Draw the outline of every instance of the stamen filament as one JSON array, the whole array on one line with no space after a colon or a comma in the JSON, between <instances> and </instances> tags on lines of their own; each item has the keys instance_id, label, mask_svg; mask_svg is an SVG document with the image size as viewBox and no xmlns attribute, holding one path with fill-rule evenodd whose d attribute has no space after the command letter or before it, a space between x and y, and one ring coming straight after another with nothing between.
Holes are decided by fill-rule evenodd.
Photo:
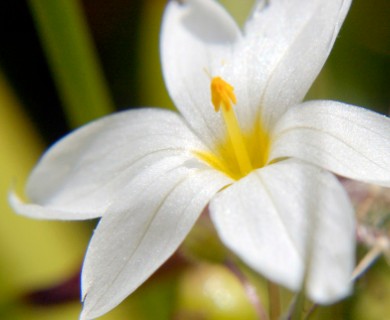
<instances>
[{"instance_id":1,"label":"stamen filament","mask_svg":"<svg viewBox=\"0 0 390 320\"><path fill-rule=\"evenodd\" d=\"M237 161L240 168L241 173L244 175L248 174L253 169L246 149L240 128L236 117L233 108L225 106L222 102L222 113L228 132L230 140L232 144Z\"/></svg>"},{"instance_id":2,"label":"stamen filament","mask_svg":"<svg viewBox=\"0 0 390 320\"><path fill-rule=\"evenodd\" d=\"M220 77L215 77L212 79L211 88L212 102L216 111L222 110L223 117L234 152L236 159L242 175L244 176L253 170L251 162L245 145L243 135L234 111L232 107L232 102L236 104L236 98L233 92L234 88Z\"/></svg>"}]
</instances>

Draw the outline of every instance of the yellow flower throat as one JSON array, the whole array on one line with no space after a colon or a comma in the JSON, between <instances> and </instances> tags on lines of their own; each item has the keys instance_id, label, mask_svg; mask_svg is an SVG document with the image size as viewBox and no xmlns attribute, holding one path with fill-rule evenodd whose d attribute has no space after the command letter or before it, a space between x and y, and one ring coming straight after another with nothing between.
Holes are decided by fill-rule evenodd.
<instances>
[{"instance_id":1,"label":"yellow flower throat","mask_svg":"<svg viewBox=\"0 0 390 320\"><path fill-rule=\"evenodd\" d=\"M226 128L227 138L216 146L216 150L212 153L197 152L196 155L213 167L223 172L232 178L237 180L245 176L255 169L263 167L267 162L269 153L270 139L268 134L262 127L260 120L256 121L248 133L241 130L232 105L238 103L234 92L234 88L220 77L214 77L211 81L211 100L216 112L221 111Z\"/></svg>"}]
</instances>

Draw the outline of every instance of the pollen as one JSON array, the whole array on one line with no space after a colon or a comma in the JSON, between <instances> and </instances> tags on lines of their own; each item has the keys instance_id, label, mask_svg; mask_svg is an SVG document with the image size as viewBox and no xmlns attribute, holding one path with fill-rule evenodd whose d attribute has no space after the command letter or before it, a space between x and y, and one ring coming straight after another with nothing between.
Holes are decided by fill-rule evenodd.
<instances>
[{"instance_id":1,"label":"pollen","mask_svg":"<svg viewBox=\"0 0 390 320\"><path fill-rule=\"evenodd\" d=\"M237 103L236 97L234 93L234 87L225 81L220 77L214 77L211 82L211 100L216 112L220 111L221 106L227 110L227 111L231 109L232 105Z\"/></svg>"}]
</instances>

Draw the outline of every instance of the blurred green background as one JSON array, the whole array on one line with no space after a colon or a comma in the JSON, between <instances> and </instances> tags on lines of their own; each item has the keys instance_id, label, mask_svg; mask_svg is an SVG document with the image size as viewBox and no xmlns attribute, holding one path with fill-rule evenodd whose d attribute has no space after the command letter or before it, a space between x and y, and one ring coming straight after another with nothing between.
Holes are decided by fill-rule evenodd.
<instances>
[{"instance_id":1,"label":"blurred green background","mask_svg":"<svg viewBox=\"0 0 390 320\"><path fill-rule=\"evenodd\" d=\"M91 120L112 112L140 106L153 106L174 108L165 90L159 63L159 33L161 17L166 1L158 0L82 0L42 0L20 1L2 1L0 11L0 320L56 319L77 319L81 308L78 298L78 276L84 253L95 222L58 222L36 221L15 215L7 204L7 191L14 186L21 192L26 177L44 149L71 130ZM339 100L373 109L388 115L390 107L390 0L355 0L329 59L307 98ZM175 259L116 309L101 319L256 319L240 283L227 269L204 255L202 259ZM384 260L380 259L376 264L356 285L356 292L351 298L334 306L318 309L312 317L316 319L390 319L390 270ZM241 24L245 21L252 0L226 0L222 1ZM221 293L230 297L231 304L220 304ZM210 278L214 279L211 293L204 288Z\"/></svg>"}]
</instances>

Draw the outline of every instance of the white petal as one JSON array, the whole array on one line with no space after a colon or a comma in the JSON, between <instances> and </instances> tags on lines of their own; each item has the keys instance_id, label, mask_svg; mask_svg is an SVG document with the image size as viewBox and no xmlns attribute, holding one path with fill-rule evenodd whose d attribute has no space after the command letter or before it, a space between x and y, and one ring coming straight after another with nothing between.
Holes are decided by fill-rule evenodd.
<instances>
[{"instance_id":1,"label":"white petal","mask_svg":"<svg viewBox=\"0 0 390 320\"><path fill-rule=\"evenodd\" d=\"M304 97L326 60L334 43L340 28L348 11L351 1L347 0L273 0L269 1L259 1L251 17L246 24L245 33L245 40L241 58L246 63L247 79L247 91L253 102L262 108L262 119L270 127L275 120L291 105L300 102Z\"/></svg>"},{"instance_id":2,"label":"white petal","mask_svg":"<svg viewBox=\"0 0 390 320\"><path fill-rule=\"evenodd\" d=\"M22 214L38 218L53 219L86 219L102 215L125 185L144 168L164 157L180 154L184 159L192 158L191 150L203 148L195 137L177 114L168 111L155 109L141 109L116 114L94 122L76 131L60 141L47 151L32 173L28 181L26 193L32 203L24 204L15 195L11 195L10 199L16 211Z\"/></svg>"},{"instance_id":3,"label":"white petal","mask_svg":"<svg viewBox=\"0 0 390 320\"><path fill-rule=\"evenodd\" d=\"M215 112L211 102L210 85L211 81L210 76L221 75L217 71L231 58L233 45L240 37L240 31L235 23L223 8L215 0L184 0L182 1L170 1L164 14L161 39L161 49L163 73L168 90L176 106L197 133L205 141L212 143L223 135L225 129L221 121L220 114Z\"/></svg>"},{"instance_id":4,"label":"white petal","mask_svg":"<svg viewBox=\"0 0 390 320\"><path fill-rule=\"evenodd\" d=\"M271 159L287 157L294 157L302 159L323 167L340 175L350 178L389 187L390 183L390 119L386 117L365 109L331 101L314 101L305 103L289 110L280 120L273 133L274 141L272 145Z\"/></svg>"},{"instance_id":5,"label":"white petal","mask_svg":"<svg viewBox=\"0 0 390 320\"><path fill-rule=\"evenodd\" d=\"M180 160L165 159L145 170L123 190L117 202L111 206L101 220L89 246L83 267L82 280L82 288L84 300L82 319L92 319L106 313L117 305L140 285L175 251L190 230L201 212L216 192L231 181L225 176L214 170L206 168L199 164L187 162L180 165Z\"/></svg>"},{"instance_id":6,"label":"white petal","mask_svg":"<svg viewBox=\"0 0 390 320\"><path fill-rule=\"evenodd\" d=\"M350 279L354 263L354 219L353 210L345 191L333 175L316 167L294 160L287 160L257 170L218 194L210 204L210 213L223 242L249 265L269 279L293 290L300 290L306 276L306 290L313 300L320 303L327 303L346 296L350 289Z\"/></svg>"}]
</instances>

